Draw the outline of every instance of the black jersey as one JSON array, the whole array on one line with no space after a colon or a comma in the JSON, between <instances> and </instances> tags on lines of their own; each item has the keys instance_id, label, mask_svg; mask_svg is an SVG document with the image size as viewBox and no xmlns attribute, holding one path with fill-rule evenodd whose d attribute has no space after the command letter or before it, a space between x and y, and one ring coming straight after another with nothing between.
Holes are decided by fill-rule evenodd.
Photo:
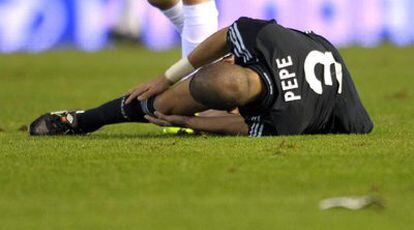
<instances>
[{"instance_id":1,"label":"black jersey","mask_svg":"<svg viewBox=\"0 0 414 230\"><path fill-rule=\"evenodd\" d=\"M249 127L250 136L307 134L330 133L367 133L372 130L373 125L366 111L361 103L349 73L344 62L335 47L322 37L311 32L305 33L296 30L285 28L273 20L269 21L258 20L242 17L230 26L227 38L228 45L235 58L236 64L250 68L257 72L261 78L264 86L264 90L262 96L254 102L239 109Z\"/></svg>"}]
</instances>

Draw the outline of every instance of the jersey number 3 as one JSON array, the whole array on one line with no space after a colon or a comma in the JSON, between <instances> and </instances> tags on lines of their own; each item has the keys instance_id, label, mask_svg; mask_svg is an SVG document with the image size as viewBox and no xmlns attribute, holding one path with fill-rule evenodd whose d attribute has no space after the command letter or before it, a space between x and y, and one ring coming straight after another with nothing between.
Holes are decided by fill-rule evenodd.
<instances>
[{"instance_id":1,"label":"jersey number 3","mask_svg":"<svg viewBox=\"0 0 414 230\"><path fill-rule=\"evenodd\" d=\"M316 93L321 95L323 92L322 82L316 77L315 70L316 65L322 64L324 68L323 80L325 85L331 86L333 85L331 69L331 65L334 64L336 79L338 82L338 94L342 94L342 76L343 78L342 66L340 63L336 62L333 56L332 52L325 52L325 53L318 51L314 50L309 53L306 58L304 64L305 78L309 85L312 90Z\"/></svg>"}]
</instances>

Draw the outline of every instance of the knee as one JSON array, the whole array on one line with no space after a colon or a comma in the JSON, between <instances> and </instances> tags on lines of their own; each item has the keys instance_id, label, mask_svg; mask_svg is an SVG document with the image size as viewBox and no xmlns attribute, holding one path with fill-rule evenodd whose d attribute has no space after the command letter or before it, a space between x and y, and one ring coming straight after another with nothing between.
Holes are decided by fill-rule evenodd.
<instances>
[{"instance_id":1,"label":"knee","mask_svg":"<svg viewBox=\"0 0 414 230\"><path fill-rule=\"evenodd\" d=\"M173 109L173 105L175 104L170 102L172 101L167 98L162 96L157 96L154 101L154 109L159 112L164 114L169 115L172 113Z\"/></svg>"},{"instance_id":2,"label":"knee","mask_svg":"<svg viewBox=\"0 0 414 230\"><path fill-rule=\"evenodd\" d=\"M210 0L183 0L184 4L189 5L194 5L202 3L209 1Z\"/></svg>"},{"instance_id":3,"label":"knee","mask_svg":"<svg viewBox=\"0 0 414 230\"><path fill-rule=\"evenodd\" d=\"M148 0L148 3L157 8L162 9L160 10L165 10L170 8L175 5L178 1L179 0Z\"/></svg>"}]
</instances>

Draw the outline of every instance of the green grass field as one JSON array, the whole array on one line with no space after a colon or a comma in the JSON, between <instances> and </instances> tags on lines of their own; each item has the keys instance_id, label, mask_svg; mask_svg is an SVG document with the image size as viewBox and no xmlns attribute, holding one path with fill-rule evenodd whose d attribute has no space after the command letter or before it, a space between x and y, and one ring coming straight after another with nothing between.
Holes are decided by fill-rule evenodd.
<instances>
[{"instance_id":1,"label":"green grass field","mask_svg":"<svg viewBox=\"0 0 414 230\"><path fill-rule=\"evenodd\" d=\"M137 124L126 124L106 127L94 134L83 137L30 137L20 129L42 113L49 111L86 108L100 104L121 94L137 83L146 81L161 72L179 56L179 52L155 53L136 47L123 47L92 54L70 51L58 51L41 54L0 55L0 229L348 229L411 229L414 223L414 47L402 48L384 46L376 49L349 48L342 51L352 73L361 97L376 125L374 132L369 135L324 135L262 138L203 136L182 137L162 135L159 127ZM317 206L320 200L330 196L374 195L383 199L384 208L372 207L357 211L339 209L320 211Z\"/></svg>"}]
</instances>

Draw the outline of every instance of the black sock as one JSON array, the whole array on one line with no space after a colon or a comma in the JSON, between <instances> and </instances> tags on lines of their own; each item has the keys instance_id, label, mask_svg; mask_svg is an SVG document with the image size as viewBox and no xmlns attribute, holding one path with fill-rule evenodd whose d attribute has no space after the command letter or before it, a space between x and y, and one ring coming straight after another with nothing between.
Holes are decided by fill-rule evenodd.
<instances>
[{"instance_id":1,"label":"black sock","mask_svg":"<svg viewBox=\"0 0 414 230\"><path fill-rule=\"evenodd\" d=\"M76 114L77 122L77 127L83 132L87 133L92 132L100 128L105 125L128 122L148 122L144 117L145 114L152 114L155 110L153 104L155 99L151 98L141 102L136 100L136 99L127 105L125 103L127 96L123 96L106 103L98 107L91 109L84 111L86 112Z\"/></svg>"}]
</instances>

